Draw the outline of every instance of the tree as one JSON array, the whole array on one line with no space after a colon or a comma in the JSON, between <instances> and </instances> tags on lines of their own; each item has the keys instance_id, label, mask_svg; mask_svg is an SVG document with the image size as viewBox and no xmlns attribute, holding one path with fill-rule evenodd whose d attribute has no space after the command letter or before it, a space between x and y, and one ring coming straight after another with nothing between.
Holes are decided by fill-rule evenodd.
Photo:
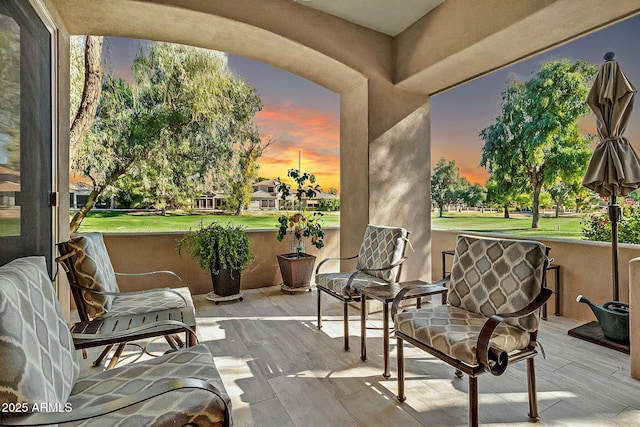
<instances>
[{"instance_id":1,"label":"tree","mask_svg":"<svg viewBox=\"0 0 640 427\"><path fill-rule=\"evenodd\" d=\"M551 185L561 179L569 184L580 179L584 173L591 151L588 145L592 138L581 135L578 131L577 119L590 111L584 102L589 89L588 81L595 75L597 69L594 65L581 61L571 63L567 59L543 63L534 77L526 82L517 81L513 76L508 80L506 89L502 93L502 111L492 124L479 133L484 142L481 165L488 168L493 179L504 188L510 185L520 186L525 180L533 197L532 228L538 228L540 194L544 185Z\"/></svg>"},{"instance_id":2,"label":"tree","mask_svg":"<svg viewBox=\"0 0 640 427\"><path fill-rule=\"evenodd\" d=\"M126 175L143 184L157 206L169 206L180 203L198 194L205 184L205 177L220 164L232 160L232 145L244 140L255 131L252 118L261 107L261 101L255 90L230 72L224 54L204 49L156 42L134 60L135 85L109 75L104 79L101 98L91 131L83 141L73 161L74 169L91 179L94 187L87 202L72 219L71 230L75 231L95 203L99 195Z\"/></svg>"},{"instance_id":3,"label":"tree","mask_svg":"<svg viewBox=\"0 0 640 427\"><path fill-rule=\"evenodd\" d=\"M439 211L439 217L443 217L443 209L445 205L453 203L459 200L461 195L460 191L462 186L462 180L459 173L459 168L455 165L455 161L446 162L445 158L441 158L436 165L433 173L431 177L431 199L438 205Z\"/></svg>"},{"instance_id":4,"label":"tree","mask_svg":"<svg viewBox=\"0 0 640 427\"><path fill-rule=\"evenodd\" d=\"M510 218L509 208L515 203L521 193L519 187L514 185L509 185L510 180L506 179L498 180L495 176L491 176L487 181L486 188L487 193L486 196L486 201L491 204L496 205L503 209L503 218L508 219Z\"/></svg>"},{"instance_id":5,"label":"tree","mask_svg":"<svg viewBox=\"0 0 640 427\"><path fill-rule=\"evenodd\" d=\"M84 44L84 61L80 60L77 50L73 52L71 70L72 76L71 80L72 98L71 107L75 114L70 129L69 143L70 149L70 157L73 158L77 149L84 138L89 132L98 107L103 78L101 65L103 36L86 36ZM76 37L72 42L72 50L80 48L81 37ZM84 70L84 78L79 78L80 70ZM82 82L81 95L77 96L80 91L80 82Z\"/></svg>"},{"instance_id":6,"label":"tree","mask_svg":"<svg viewBox=\"0 0 640 427\"><path fill-rule=\"evenodd\" d=\"M553 201L555 205L555 218L559 218L559 212L560 206L564 204L570 194L571 188L570 186L563 182L559 182L547 189L547 190Z\"/></svg>"},{"instance_id":7,"label":"tree","mask_svg":"<svg viewBox=\"0 0 640 427\"><path fill-rule=\"evenodd\" d=\"M234 215L240 215L250 202L253 191L252 182L258 178L258 171L259 169L258 160L262 155L265 149L271 145L274 140L270 138L264 145L259 138L257 131L255 131L237 144L234 150L235 161L233 162L234 168L231 179L230 192L228 199L228 204L230 208L234 210Z\"/></svg>"},{"instance_id":8,"label":"tree","mask_svg":"<svg viewBox=\"0 0 640 427\"><path fill-rule=\"evenodd\" d=\"M20 28L12 19L0 14L0 163L15 171L20 171L20 49Z\"/></svg>"},{"instance_id":9,"label":"tree","mask_svg":"<svg viewBox=\"0 0 640 427\"><path fill-rule=\"evenodd\" d=\"M461 199L467 206L476 207L480 206L481 204L485 202L487 195L487 189L483 186L479 184L471 184L467 179L463 177L461 181L462 181L461 190Z\"/></svg>"}]
</instances>

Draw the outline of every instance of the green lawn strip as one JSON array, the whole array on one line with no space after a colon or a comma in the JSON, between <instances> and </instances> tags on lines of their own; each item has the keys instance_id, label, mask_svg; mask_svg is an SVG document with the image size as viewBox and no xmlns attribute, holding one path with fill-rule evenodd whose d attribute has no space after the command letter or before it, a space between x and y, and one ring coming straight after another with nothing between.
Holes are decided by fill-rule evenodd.
<instances>
[{"instance_id":1,"label":"green lawn strip","mask_svg":"<svg viewBox=\"0 0 640 427\"><path fill-rule=\"evenodd\" d=\"M531 217L527 215L512 215L512 218L504 219L501 214L489 213L483 214L449 213L440 218L436 215L432 215L432 228L444 230L455 230L479 232L485 232L506 233L520 236L537 237L547 237L573 239L582 240L580 216L562 216L558 218L544 216L539 219L539 229L531 229Z\"/></svg>"},{"instance_id":2,"label":"green lawn strip","mask_svg":"<svg viewBox=\"0 0 640 427\"><path fill-rule=\"evenodd\" d=\"M240 216L224 215L199 215L177 214L160 215L134 214L123 212L90 212L81 225L79 232L89 232L96 231L106 233L170 232L186 231L198 229L202 222L205 226L216 220L220 224L244 225L247 229L276 229L278 213L253 215L249 214ZM323 218L325 227L339 227L340 214L326 213Z\"/></svg>"},{"instance_id":3,"label":"green lawn strip","mask_svg":"<svg viewBox=\"0 0 640 427\"><path fill-rule=\"evenodd\" d=\"M201 223L207 225L214 221L224 224L243 225L249 229L276 229L278 213L245 214L241 216L223 215L195 215L170 213L166 216L134 213L108 211L110 212L90 212L80 227L80 232L97 231L107 233L175 232L199 229ZM531 217L527 215L515 214L509 219L504 219L501 213L447 213L440 219L436 213L432 217L432 225L433 229L502 233L530 237L549 237L582 240L580 216L562 216L558 218L543 215L540 219L538 229L531 229ZM340 227L340 215L333 213L325 213L324 218L324 227Z\"/></svg>"}]
</instances>

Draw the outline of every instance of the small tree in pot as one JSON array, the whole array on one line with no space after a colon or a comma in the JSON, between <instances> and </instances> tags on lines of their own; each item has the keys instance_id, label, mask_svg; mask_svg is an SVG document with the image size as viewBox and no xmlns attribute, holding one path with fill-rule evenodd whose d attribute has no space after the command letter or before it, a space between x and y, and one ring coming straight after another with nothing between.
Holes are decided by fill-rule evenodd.
<instances>
[{"instance_id":1,"label":"small tree in pot","mask_svg":"<svg viewBox=\"0 0 640 427\"><path fill-rule=\"evenodd\" d=\"M178 241L177 248L178 252L182 257L182 251L186 250L189 254L198 264L202 268L210 271L215 295L221 297L228 297L240 294L240 280L241 272L253 261L254 256L250 251L250 243L244 227L231 225L221 226L216 221L209 225L188 233Z\"/></svg>"},{"instance_id":2,"label":"small tree in pot","mask_svg":"<svg viewBox=\"0 0 640 427\"><path fill-rule=\"evenodd\" d=\"M292 236L292 246L295 246L295 252L277 255L278 262L283 280L284 288L303 288L309 285L315 262L315 256L304 253L306 240L310 238L313 246L319 249L324 247L323 239L325 234L322 228L322 212L315 212L308 215L304 209L304 197L313 198L319 190L319 185L314 186L315 178L314 174L303 173L298 169L288 169L288 176L296 182L297 186L295 193L295 207L298 211L292 215L282 214L278 219L278 229L277 240L282 241L288 233ZM282 200L286 200L292 192L289 185L281 183L278 187Z\"/></svg>"}]
</instances>

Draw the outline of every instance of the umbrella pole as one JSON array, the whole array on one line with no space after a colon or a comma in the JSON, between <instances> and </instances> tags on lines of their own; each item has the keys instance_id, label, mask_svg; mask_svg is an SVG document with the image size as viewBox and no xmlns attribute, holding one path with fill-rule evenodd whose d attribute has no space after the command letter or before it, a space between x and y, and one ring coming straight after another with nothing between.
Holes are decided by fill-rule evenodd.
<instances>
[{"instance_id":1,"label":"umbrella pole","mask_svg":"<svg viewBox=\"0 0 640 427\"><path fill-rule=\"evenodd\" d=\"M612 263L613 285L613 301L619 301L619 279L618 256L618 223L621 218L620 206L616 204L616 197L614 195L610 197L609 212L609 218L611 222L612 232Z\"/></svg>"}]
</instances>

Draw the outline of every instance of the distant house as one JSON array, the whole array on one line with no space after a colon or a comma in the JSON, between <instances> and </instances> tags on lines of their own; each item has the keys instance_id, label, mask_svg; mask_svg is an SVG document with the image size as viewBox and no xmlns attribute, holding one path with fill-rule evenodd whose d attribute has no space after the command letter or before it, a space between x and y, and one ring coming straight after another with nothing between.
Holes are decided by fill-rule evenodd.
<instances>
[{"instance_id":1,"label":"distant house","mask_svg":"<svg viewBox=\"0 0 640 427\"><path fill-rule=\"evenodd\" d=\"M250 202L246 209L249 211L277 211L285 209L288 205L292 205L294 199L293 195L288 196L285 202L282 200L281 195L278 190L280 183L277 179L268 179L252 184L252 192ZM214 192L202 195L195 202L195 209L200 210L219 210L224 209L227 194L220 192L218 193ZM321 199L339 199L339 196L327 193L318 192L315 198L305 199L306 208L315 209L319 208Z\"/></svg>"},{"instance_id":2,"label":"distant house","mask_svg":"<svg viewBox=\"0 0 640 427\"><path fill-rule=\"evenodd\" d=\"M310 209L318 209L320 206L320 201L323 199L335 199L339 200L341 196L333 194L321 192L317 192L315 197L306 199L305 200L306 207Z\"/></svg>"},{"instance_id":3,"label":"distant house","mask_svg":"<svg viewBox=\"0 0 640 427\"><path fill-rule=\"evenodd\" d=\"M221 192L209 192L211 193L202 194L199 198L195 200L195 204L194 208L197 210L223 210L226 205L225 200L226 202L227 195Z\"/></svg>"},{"instance_id":4,"label":"distant house","mask_svg":"<svg viewBox=\"0 0 640 427\"><path fill-rule=\"evenodd\" d=\"M0 208L11 208L16 206L15 201L15 197L16 193L20 192L20 173L11 169L1 166L0 167Z\"/></svg>"},{"instance_id":5,"label":"distant house","mask_svg":"<svg viewBox=\"0 0 640 427\"><path fill-rule=\"evenodd\" d=\"M247 210L252 211L262 211L266 210L271 211L276 211L281 209L284 205L279 193L277 190L280 183L277 179L269 179L254 183L252 186L253 192L251 196L251 200Z\"/></svg>"},{"instance_id":6,"label":"distant house","mask_svg":"<svg viewBox=\"0 0 640 427\"><path fill-rule=\"evenodd\" d=\"M81 207L87 202L93 188L92 184L82 181L78 181L74 183L70 183L69 187L70 193L70 208L74 209L78 209Z\"/></svg>"}]
</instances>

